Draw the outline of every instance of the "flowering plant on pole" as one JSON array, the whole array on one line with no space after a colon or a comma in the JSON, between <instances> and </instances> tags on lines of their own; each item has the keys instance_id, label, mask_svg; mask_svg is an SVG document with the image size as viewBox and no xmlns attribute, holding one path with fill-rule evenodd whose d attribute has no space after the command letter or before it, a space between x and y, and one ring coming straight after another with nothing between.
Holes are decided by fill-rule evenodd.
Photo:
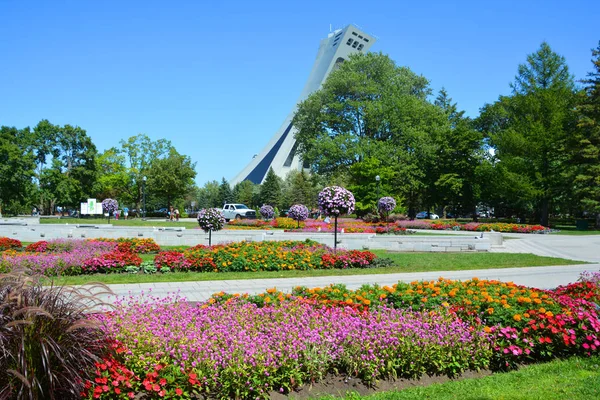
<instances>
[{"instance_id":1,"label":"flowering plant on pole","mask_svg":"<svg viewBox=\"0 0 600 400\"><path fill-rule=\"evenodd\" d=\"M275 214L274 209L272 206L268 205L263 205L260 209L260 214L262 215L264 219L271 219L273 218Z\"/></svg>"},{"instance_id":2,"label":"flowering plant on pole","mask_svg":"<svg viewBox=\"0 0 600 400\"><path fill-rule=\"evenodd\" d=\"M288 216L298 222L298 228L299 226L299 222L302 221L306 220L308 217L309 212L308 208L304 205L300 204L295 205L291 206L288 212Z\"/></svg>"},{"instance_id":3,"label":"flowering plant on pole","mask_svg":"<svg viewBox=\"0 0 600 400\"><path fill-rule=\"evenodd\" d=\"M330 187L326 187L318 194L318 202L320 210L327 216L333 216L335 221L334 228L334 252L336 251L337 245L337 219L340 214L349 214L353 212L355 207L355 199L352 193L346 189L338 186L332 186Z\"/></svg>"},{"instance_id":4,"label":"flowering plant on pole","mask_svg":"<svg viewBox=\"0 0 600 400\"><path fill-rule=\"evenodd\" d=\"M224 226L226 221L224 215L221 210L214 208L207 209L203 209L198 213L197 220L199 224L200 228L209 233L209 247L211 244L211 235L212 231L216 231L221 230Z\"/></svg>"},{"instance_id":5,"label":"flowering plant on pole","mask_svg":"<svg viewBox=\"0 0 600 400\"><path fill-rule=\"evenodd\" d=\"M108 213L108 220L110 220L110 215L115 213L118 209L118 203L116 200L109 198L106 199L101 202L104 212Z\"/></svg>"},{"instance_id":6,"label":"flowering plant on pole","mask_svg":"<svg viewBox=\"0 0 600 400\"><path fill-rule=\"evenodd\" d=\"M390 197L383 197L379 199L378 204L378 210L384 220L388 218L387 217L392 210L396 207L396 202L394 198Z\"/></svg>"}]
</instances>

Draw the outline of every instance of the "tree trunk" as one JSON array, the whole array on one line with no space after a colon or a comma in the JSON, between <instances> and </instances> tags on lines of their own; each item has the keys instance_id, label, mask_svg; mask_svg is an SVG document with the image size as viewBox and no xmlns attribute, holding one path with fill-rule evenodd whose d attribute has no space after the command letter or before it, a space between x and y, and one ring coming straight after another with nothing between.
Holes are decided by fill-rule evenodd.
<instances>
[{"instance_id":1,"label":"tree trunk","mask_svg":"<svg viewBox=\"0 0 600 400\"><path fill-rule=\"evenodd\" d=\"M548 226L549 218L549 198L543 198L542 201L542 206L540 222L541 225L546 227Z\"/></svg>"}]
</instances>

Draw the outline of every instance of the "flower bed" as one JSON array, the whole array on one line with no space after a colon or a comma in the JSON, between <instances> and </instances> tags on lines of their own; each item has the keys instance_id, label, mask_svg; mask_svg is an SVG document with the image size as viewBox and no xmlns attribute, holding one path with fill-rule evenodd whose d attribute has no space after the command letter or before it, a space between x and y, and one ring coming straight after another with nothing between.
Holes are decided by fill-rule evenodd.
<instances>
[{"instance_id":1,"label":"flower bed","mask_svg":"<svg viewBox=\"0 0 600 400\"><path fill-rule=\"evenodd\" d=\"M550 292L503 282L474 279L464 282L445 280L403 283L389 287L365 286L358 290L349 290L342 285L311 289L299 287L291 294L285 294L273 288L255 296L217 293L208 302L192 305L174 297L161 300L151 299L118 304L114 312L100 316L107 338L116 343L117 353L97 365L95 382L88 383L86 398L114 399L139 396L181 398L199 395L210 398L268 398L272 392L288 393L303 384L313 382L332 372L369 382L396 377L417 378L426 374L457 375L468 369L506 369L521 363L575 355L591 355L600 353L600 322L593 303L584 300L587 290L599 294L598 282L586 277L582 281Z\"/></svg>"},{"instance_id":2,"label":"flower bed","mask_svg":"<svg viewBox=\"0 0 600 400\"><path fill-rule=\"evenodd\" d=\"M82 267L87 260L97 257L101 257L114 251L116 246L114 243L94 242L79 240L70 240L56 239L58 240L36 242L27 246L24 252L9 251L3 252L0 256L0 272L7 272L17 268L24 268L29 270L35 274L40 274L48 276L65 275L75 275L83 272Z\"/></svg>"},{"instance_id":3,"label":"flower bed","mask_svg":"<svg viewBox=\"0 0 600 400\"><path fill-rule=\"evenodd\" d=\"M135 395L141 393L159 397L175 398L197 392L213 398L268 398L271 391L288 392L298 386L321 378L331 371L357 377L367 382L389 376L417 377L430 373L456 375L467 369L487 368L492 355L492 345L489 334L472 330L468 324L448 314L433 312L418 312L381 307L365 313L349 308L324 308L290 300L277 306L258 307L247 302L233 301L226 306L215 304L191 305L187 303L168 304L169 298L166 302L150 301L139 303L119 304L113 313L105 318L105 332L108 338L118 341L125 349L119 356L119 366L109 373L103 372L116 365L99 364L95 385L89 385L89 398L116 398L116 388L124 398L130 392Z\"/></svg>"},{"instance_id":4,"label":"flower bed","mask_svg":"<svg viewBox=\"0 0 600 400\"><path fill-rule=\"evenodd\" d=\"M181 253L172 251L159 253L155 260L155 264L158 270L192 271L223 272L299 270L343 268L364 268L373 266L376 256L368 251L339 251L334 255L329 247L310 241L301 242L295 241L267 241L258 243L246 242L233 243L208 247L201 245L188 249Z\"/></svg>"},{"instance_id":5,"label":"flower bed","mask_svg":"<svg viewBox=\"0 0 600 400\"><path fill-rule=\"evenodd\" d=\"M120 238L116 239L108 238L97 238L95 239L88 239L89 241L94 242L100 242L117 243L118 249L124 252L131 252L139 254L143 254L152 253L160 251L160 247L153 239L149 238Z\"/></svg>"},{"instance_id":6,"label":"flower bed","mask_svg":"<svg viewBox=\"0 0 600 400\"><path fill-rule=\"evenodd\" d=\"M22 247L22 245L21 241L14 239L6 237L0 237L0 251L2 251L12 249L18 249Z\"/></svg>"}]
</instances>

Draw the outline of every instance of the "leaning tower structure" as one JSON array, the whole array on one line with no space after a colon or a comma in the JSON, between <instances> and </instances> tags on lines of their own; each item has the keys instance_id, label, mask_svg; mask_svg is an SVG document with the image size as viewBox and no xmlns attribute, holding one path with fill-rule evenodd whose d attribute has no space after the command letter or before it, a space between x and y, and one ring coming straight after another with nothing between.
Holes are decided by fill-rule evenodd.
<instances>
[{"instance_id":1,"label":"leaning tower structure","mask_svg":"<svg viewBox=\"0 0 600 400\"><path fill-rule=\"evenodd\" d=\"M348 59L351 54L366 52L375 41L374 37L364 32L356 26L351 24L341 29L333 31L325 38L321 40L315 61L307 81L296 103L281 126L261 152L256 155L245 168L229 182L232 186L245 180L258 184L262 183L271 167L277 175L283 178L292 170L300 170L305 167L301 159L296 153L295 127L291 123L297 109L297 104L304 100L312 93L320 88L330 73L338 65Z\"/></svg>"}]
</instances>

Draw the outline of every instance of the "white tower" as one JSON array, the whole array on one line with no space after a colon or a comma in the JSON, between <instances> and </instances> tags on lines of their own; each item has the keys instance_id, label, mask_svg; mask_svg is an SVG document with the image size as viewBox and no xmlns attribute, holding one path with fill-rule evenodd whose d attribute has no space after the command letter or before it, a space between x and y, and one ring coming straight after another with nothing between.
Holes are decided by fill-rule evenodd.
<instances>
[{"instance_id":1,"label":"white tower","mask_svg":"<svg viewBox=\"0 0 600 400\"><path fill-rule=\"evenodd\" d=\"M258 184L263 182L271 166L277 175L283 178L292 170L302 170L302 160L295 153L297 146L294 136L295 130L291 123L297 109L297 105L295 105L279 129L260 153L252 159L250 163L234 178L229 182L232 186L247 179ZM348 59L349 54L366 52L375 41L374 37L365 33L352 24L331 33L327 37L321 40L316 59L308 79L298 99L297 104L304 100L313 92L319 89L333 69L339 64Z\"/></svg>"}]
</instances>

